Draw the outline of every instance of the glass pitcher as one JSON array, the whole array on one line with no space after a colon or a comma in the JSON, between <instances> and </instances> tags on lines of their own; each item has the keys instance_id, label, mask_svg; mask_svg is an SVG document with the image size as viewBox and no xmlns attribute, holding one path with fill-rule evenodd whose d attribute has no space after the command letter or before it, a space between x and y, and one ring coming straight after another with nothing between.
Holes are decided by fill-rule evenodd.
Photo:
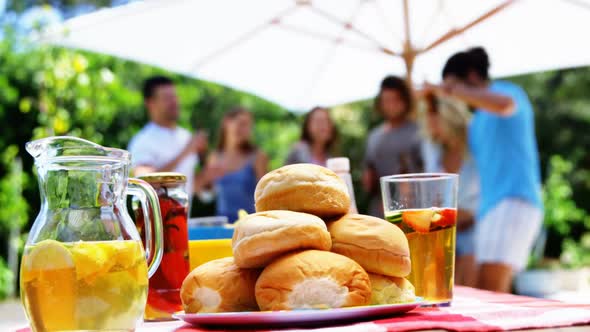
<instances>
[{"instance_id":1,"label":"glass pitcher","mask_svg":"<svg viewBox=\"0 0 590 332\"><path fill-rule=\"evenodd\" d=\"M21 297L33 331L62 331L66 330L103 331L133 331L143 315L148 291L148 278L156 271L162 256L162 224L158 199L154 190L146 182L136 179L127 179L131 156L127 151L104 147L82 139L71 137L52 137L27 143L26 149L34 158L39 181L42 204L26 243L21 265ZM146 246L144 250L140 236L127 211L126 194L138 196L145 211L144 215L153 217L153 222L146 222Z\"/></svg>"}]
</instances>

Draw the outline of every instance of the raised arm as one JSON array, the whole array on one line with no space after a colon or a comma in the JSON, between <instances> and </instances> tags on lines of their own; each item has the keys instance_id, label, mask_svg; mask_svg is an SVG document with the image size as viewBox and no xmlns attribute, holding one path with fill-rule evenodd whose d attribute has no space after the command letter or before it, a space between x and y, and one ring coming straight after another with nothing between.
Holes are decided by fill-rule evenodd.
<instances>
[{"instance_id":1,"label":"raised arm","mask_svg":"<svg viewBox=\"0 0 590 332\"><path fill-rule=\"evenodd\" d=\"M482 110L504 116L509 116L513 114L515 109L515 103L511 97L495 93L486 88L472 87L462 84L452 84L450 88L449 96L459 99L472 106Z\"/></svg>"},{"instance_id":2,"label":"raised arm","mask_svg":"<svg viewBox=\"0 0 590 332\"><path fill-rule=\"evenodd\" d=\"M211 187L214 181L219 177L223 175L223 169L221 166L218 154L216 152L212 152L207 159L203 167L202 171L197 174L194 180L194 192L199 193Z\"/></svg>"},{"instance_id":3,"label":"raised arm","mask_svg":"<svg viewBox=\"0 0 590 332\"><path fill-rule=\"evenodd\" d=\"M132 172L134 176L139 176L153 172L167 172L174 171L183 160L191 155L207 150L207 144L206 137L200 134L195 134L178 155L167 163L159 167L155 167L154 153L150 153L150 148L147 146L141 146L141 144L148 144L146 143L135 143L129 146L131 152L137 160L137 164L133 167Z\"/></svg>"},{"instance_id":4,"label":"raised arm","mask_svg":"<svg viewBox=\"0 0 590 332\"><path fill-rule=\"evenodd\" d=\"M255 171L257 180L258 180L268 172L268 164L269 162L268 157L264 152L260 151L258 151L256 156L255 165Z\"/></svg>"},{"instance_id":5,"label":"raised arm","mask_svg":"<svg viewBox=\"0 0 590 332\"><path fill-rule=\"evenodd\" d=\"M452 82L439 85L425 84L424 87L426 91L430 91L436 94L450 97L458 99L473 107L492 113L503 116L509 116L513 114L515 110L515 102L511 97L493 92L484 87L474 87L456 82Z\"/></svg>"}]
</instances>

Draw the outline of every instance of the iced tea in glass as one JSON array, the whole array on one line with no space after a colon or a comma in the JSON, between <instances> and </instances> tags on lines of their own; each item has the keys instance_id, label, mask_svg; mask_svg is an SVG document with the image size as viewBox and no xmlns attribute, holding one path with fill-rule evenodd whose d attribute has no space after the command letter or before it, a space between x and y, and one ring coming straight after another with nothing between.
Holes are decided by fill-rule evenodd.
<instances>
[{"instance_id":1,"label":"iced tea in glass","mask_svg":"<svg viewBox=\"0 0 590 332\"><path fill-rule=\"evenodd\" d=\"M411 274L408 278L415 287L417 296L422 297L427 302L433 304L447 304L451 302L453 290L457 211L457 196L458 176L454 174L437 174L425 173L416 174L395 175L381 178L381 186L383 198L385 218L400 227L405 233L409 243L412 266Z\"/></svg>"}]
</instances>

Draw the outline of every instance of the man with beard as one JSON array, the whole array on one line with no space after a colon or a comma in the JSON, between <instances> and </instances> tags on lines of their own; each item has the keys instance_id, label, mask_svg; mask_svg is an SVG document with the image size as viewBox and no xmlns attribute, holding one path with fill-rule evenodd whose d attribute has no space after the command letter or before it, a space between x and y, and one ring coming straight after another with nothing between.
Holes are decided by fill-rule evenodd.
<instances>
[{"instance_id":1,"label":"man with beard","mask_svg":"<svg viewBox=\"0 0 590 332\"><path fill-rule=\"evenodd\" d=\"M144 81L143 92L144 102L150 122L141 129L132 139L128 148L132 155L133 176L138 176L152 172L178 172L184 174L187 178L187 191L191 196L193 189L193 181L195 174L195 169L198 163L198 154L207 150L207 138L201 133L192 134L187 130L178 126L179 112L178 100L173 80L163 76L154 76Z\"/></svg>"},{"instance_id":2,"label":"man with beard","mask_svg":"<svg viewBox=\"0 0 590 332\"><path fill-rule=\"evenodd\" d=\"M369 193L370 199L368 214L383 218L383 207L381 197L379 181L380 177L389 175L422 172L421 147L421 140L417 124L410 118L413 105L412 94L410 88L402 78L391 76L386 76L381 83L380 89L375 101L375 108L385 121L370 132L367 142L364 161L364 169L362 181L364 189Z\"/></svg>"}]
</instances>

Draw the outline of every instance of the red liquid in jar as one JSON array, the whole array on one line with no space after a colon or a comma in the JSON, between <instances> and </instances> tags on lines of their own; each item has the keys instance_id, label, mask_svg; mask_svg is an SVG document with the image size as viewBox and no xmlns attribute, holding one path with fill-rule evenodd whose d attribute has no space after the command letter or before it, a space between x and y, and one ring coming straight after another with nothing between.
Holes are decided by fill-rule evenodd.
<instances>
[{"instance_id":1,"label":"red liquid in jar","mask_svg":"<svg viewBox=\"0 0 590 332\"><path fill-rule=\"evenodd\" d=\"M171 315L182 310L182 305L180 297L180 289L183 281L190 271L187 223L187 209L180 203L162 193L159 197L160 208L162 215L163 227L163 237L164 239L162 260L156 272L149 280L149 287L147 303L144 318L147 320L161 320L172 319ZM140 210L137 216L137 227L141 235L145 245L145 237L144 220L142 211Z\"/></svg>"}]
</instances>

